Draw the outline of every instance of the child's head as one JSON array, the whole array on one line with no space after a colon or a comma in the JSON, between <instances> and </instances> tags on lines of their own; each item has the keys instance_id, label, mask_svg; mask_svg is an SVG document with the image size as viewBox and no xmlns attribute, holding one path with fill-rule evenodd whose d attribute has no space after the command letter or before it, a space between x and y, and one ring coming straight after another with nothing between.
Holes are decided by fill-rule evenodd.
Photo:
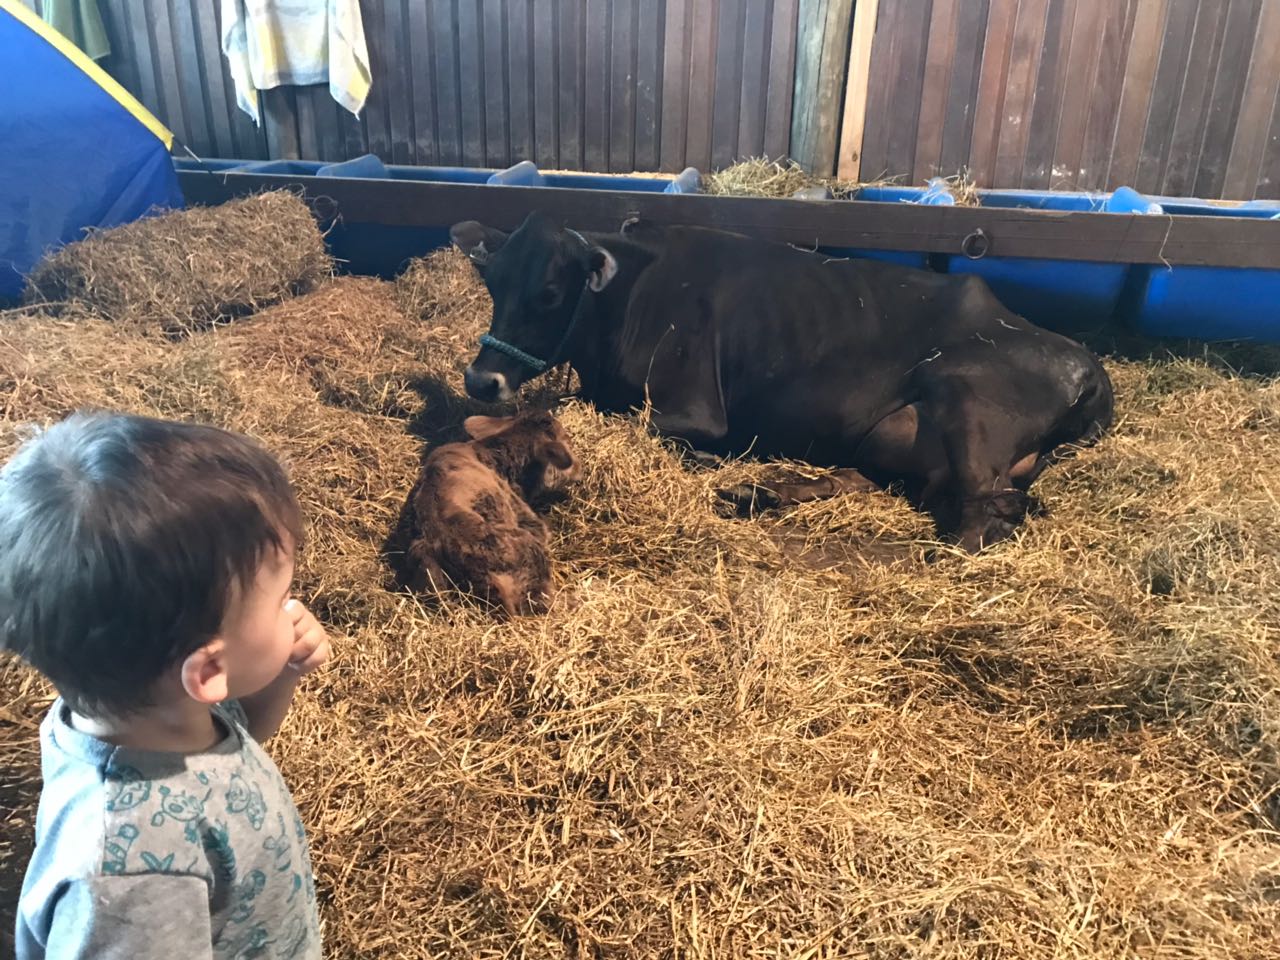
<instances>
[{"instance_id":1,"label":"child's head","mask_svg":"<svg viewBox=\"0 0 1280 960\"><path fill-rule=\"evenodd\" d=\"M16 652L49 678L76 712L91 716L124 716L154 704L160 680L171 676L193 698L210 702L257 691L282 670L292 641L292 621L284 609L302 529L299 508L281 466L266 450L246 437L208 426L115 414L76 414L29 441L0 473L0 646Z\"/></svg>"}]
</instances>

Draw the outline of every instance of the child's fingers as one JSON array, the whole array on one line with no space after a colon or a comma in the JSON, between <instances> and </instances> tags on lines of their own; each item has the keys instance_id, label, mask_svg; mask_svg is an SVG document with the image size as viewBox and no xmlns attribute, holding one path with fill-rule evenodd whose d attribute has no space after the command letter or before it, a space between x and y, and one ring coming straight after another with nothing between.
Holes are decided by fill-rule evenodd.
<instances>
[{"instance_id":1,"label":"child's fingers","mask_svg":"<svg viewBox=\"0 0 1280 960\"><path fill-rule=\"evenodd\" d=\"M307 632L296 644L289 664L292 668L304 675L314 670L325 663L329 658L331 650L328 638L324 631L317 626L316 630Z\"/></svg>"}]
</instances>

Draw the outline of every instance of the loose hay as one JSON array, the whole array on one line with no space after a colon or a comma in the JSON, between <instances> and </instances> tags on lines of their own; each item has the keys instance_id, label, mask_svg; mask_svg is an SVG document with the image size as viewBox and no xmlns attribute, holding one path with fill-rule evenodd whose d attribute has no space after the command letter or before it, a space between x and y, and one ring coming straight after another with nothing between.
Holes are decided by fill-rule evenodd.
<instances>
[{"instance_id":1,"label":"loose hay","mask_svg":"<svg viewBox=\"0 0 1280 960\"><path fill-rule=\"evenodd\" d=\"M273 191L214 206L179 211L96 232L45 257L29 276L24 298L28 304L70 303L118 323L127 323L169 333L199 329L242 315L310 288L331 274L332 265L318 228L304 202L288 191Z\"/></svg>"},{"instance_id":2,"label":"loose hay","mask_svg":"<svg viewBox=\"0 0 1280 960\"><path fill-rule=\"evenodd\" d=\"M340 634L332 668L308 681L272 750L293 787L311 835L329 954L335 958L757 956L1274 958L1280 907L1280 658L1280 568L1280 384L1187 360L1109 361L1122 417L1113 436L1045 475L1038 488L1053 512L989 554L925 562L929 525L901 502L883 494L812 504L749 524L716 515L713 489L763 473L754 463L691 472L637 424L571 404L561 412L585 469L573 497L551 516L563 582L550 615L499 625L468 605L427 606L388 589L379 551L417 468L419 412L408 401L384 406L335 387L372 370L399 379L419 362L453 388L488 318L487 300L464 258L444 252L398 289L413 319L392 311L385 285L348 280L237 326L166 345L100 323L30 318L0 327L0 382L7 386L2 452L12 449L20 426L90 403L210 420L257 434L289 460L309 524L299 589ZM0 666L0 795L15 812L0 824L0 902L11 903L29 837L36 782L35 726L47 700L27 670Z\"/></svg>"},{"instance_id":3,"label":"loose hay","mask_svg":"<svg viewBox=\"0 0 1280 960\"><path fill-rule=\"evenodd\" d=\"M713 195L786 198L793 196L800 189L817 186L827 186L835 199L853 198L863 187L885 185L893 182L898 178L889 178L865 183L837 178L813 176L793 160L776 161L765 158L751 158L705 175L703 182L703 191Z\"/></svg>"}]
</instances>

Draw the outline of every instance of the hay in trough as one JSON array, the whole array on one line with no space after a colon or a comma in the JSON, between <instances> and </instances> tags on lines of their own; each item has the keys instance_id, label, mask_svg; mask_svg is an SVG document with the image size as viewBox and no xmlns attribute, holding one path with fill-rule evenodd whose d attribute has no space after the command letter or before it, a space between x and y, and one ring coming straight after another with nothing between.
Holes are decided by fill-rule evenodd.
<instances>
[{"instance_id":1,"label":"hay in trough","mask_svg":"<svg viewBox=\"0 0 1280 960\"><path fill-rule=\"evenodd\" d=\"M309 289L331 274L331 262L316 224L304 202L288 191L274 191L240 199L215 207L200 207L169 213L91 234L48 255L32 272L23 298L30 304L70 304L118 323L128 323L169 333L199 329L234 318Z\"/></svg>"},{"instance_id":2,"label":"hay in trough","mask_svg":"<svg viewBox=\"0 0 1280 960\"><path fill-rule=\"evenodd\" d=\"M935 547L927 521L890 495L844 498L742 523L718 515L713 490L776 469L739 461L718 470L688 469L636 419L605 417L573 402L560 411L583 464L583 477L549 517L562 587L548 616L501 623L464 601L426 602L391 590L380 552L416 472L422 412L367 403L326 387L369 368L397 372L420 362L454 391L490 308L467 262L448 252L419 265L416 308L396 316L385 285L353 280L320 289L295 316L274 315L306 361L286 363L289 338L259 317L170 344L103 324L36 317L0 327L0 383L10 386L1 435L6 454L23 426L89 403L207 419L257 434L289 461L309 526L298 591L334 627L335 661L305 683L283 731L269 746L292 786L310 835L329 955L336 958L785 956L1272 959L1280 913L1280 600L1274 587L1280 574L1280 383L1187 359L1109 362L1121 416L1112 436L1047 473L1037 488L1051 510L1012 541L974 559ZM23 667L0 665L0 795L14 812L0 821L0 905L11 907L31 830L36 778L35 730L47 692Z\"/></svg>"},{"instance_id":3,"label":"hay in trough","mask_svg":"<svg viewBox=\"0 0 1280 960\"><path fill-rule=\"evenodd\" d=\"M832 177L821 177L811 174L793 160L776 161L765 158L750 158L706 175L703 179L703 191L710 194L728 196L789 198L802 189L813 187L827 187L835 199L854 198L863 187L885 185L895 182L896 178L888 178L864 183Z\"/></svg>"}]
</instances>

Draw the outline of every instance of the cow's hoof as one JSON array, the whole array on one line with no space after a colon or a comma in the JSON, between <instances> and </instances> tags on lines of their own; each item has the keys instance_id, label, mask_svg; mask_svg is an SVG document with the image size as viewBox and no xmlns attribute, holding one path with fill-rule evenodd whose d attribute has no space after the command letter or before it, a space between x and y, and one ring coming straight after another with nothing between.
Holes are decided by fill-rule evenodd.
<instances>
[{"instance_id":1,"label":"cow's hoof","mask_svg":"<svg viewBox=\"0 0 1280 960\"><path fill-rule=\"evenodd\" d=\"M718 490L717 495L733 514L739 517L748 518L770 509L774 509L781 505L781 500L775 492L758 484L739 484L734 487Z\"/></svg>"},{"instance_id":2,"label":"cow's hoof","mask_svg":"<svg viewBox=\"0 0 1280 960\"><path fill-rule=\"evenodd\" d=\"M689 460L694 467L705 469L715 469L722 465L722 459L717 455L703 451L697 450L691 450L688 454Z\"/></svg>"}]
</instances>

